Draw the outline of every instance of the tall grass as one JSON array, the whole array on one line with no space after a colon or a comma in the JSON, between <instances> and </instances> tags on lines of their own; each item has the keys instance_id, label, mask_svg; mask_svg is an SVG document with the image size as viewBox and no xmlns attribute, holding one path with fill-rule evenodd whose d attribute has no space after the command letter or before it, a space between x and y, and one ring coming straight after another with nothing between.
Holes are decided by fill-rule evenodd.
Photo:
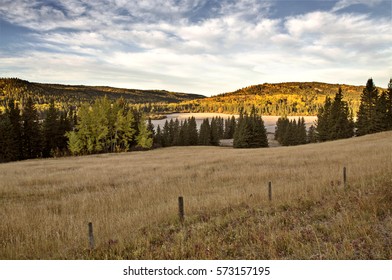
<instances>
[{"instance_id":1,"label":"tall grass","mask_svg":"<svg viewBox=\"0 0 392 280\"><path fill-rule=\"evenodd\" d=\"M391 232L392 222L388 201L392 184L392 132L339 141L301 146L246 150L214 147L177 147L139 152L17 162L0 165L0 259L154 258L391 258L391 251L382 249L392 241L390 233L379 236L379 232ZM177 221L177 198L184 195L186 220L185 229ZM92 252L88 249L87 223L91 221L94 226L96 250ZM343 191L342 172L343 166L347 166L349 190ZM267 182L272 181L273 201L268 203ZM368 254L356 249L352 242L372 248ZM324 235L333 238L325 240Z\"/></svg>"}]
</instances>

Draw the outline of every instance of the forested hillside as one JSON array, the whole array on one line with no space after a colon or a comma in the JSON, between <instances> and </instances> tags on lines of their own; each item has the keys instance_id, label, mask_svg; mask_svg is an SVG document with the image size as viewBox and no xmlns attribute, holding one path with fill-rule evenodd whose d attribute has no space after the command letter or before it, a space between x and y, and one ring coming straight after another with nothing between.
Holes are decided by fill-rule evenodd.
<instances>
[{"instance_id":1,"label":"forested hillside","mask_svg":"<svg viewBox=\"0 0 392 280\"><path fill-rule=\"evenodd\" d=\"M15 78L0 78L0 110L4 108L8 99L12 99L18 101L23 104L27 101L28 97L32 98L34 103L38 105L38 110L42 111L48 108L51 100L54 99L56 103L62 104L64 108L74 105L79 105L84 102L91 102L97 98L106 96L112 100L122 98L131 103L174 103L205 97L201 95L173 92L162 90L149 90L127 89L110 87L71 85L49 84L34 83Z\"/></svg>"},{"instance_id":2,"label":"forested hillside","mask_svg":"<svg viewBox=\"0 0 392 280\"><path fill-rule=\"evenodd\" d=\"M292 82L273 84L268 83L246 87L233 92L225 93L207 98L194 100L171 105L171 110L176 111L207 112L232 113L239 113L241 108L249 112L254 105L258 109L258 113L264 115L289 115L293 116L298 115L306 116L311 115L317 115L318 111L323 105L327 96L332 97L338 92L339 88L343 90L344 99L347 103L351 112L355 115L359 108L360 102L360 96L365 86L359 86L332 84L313 82Z\"/></svg>"}]
</instances>

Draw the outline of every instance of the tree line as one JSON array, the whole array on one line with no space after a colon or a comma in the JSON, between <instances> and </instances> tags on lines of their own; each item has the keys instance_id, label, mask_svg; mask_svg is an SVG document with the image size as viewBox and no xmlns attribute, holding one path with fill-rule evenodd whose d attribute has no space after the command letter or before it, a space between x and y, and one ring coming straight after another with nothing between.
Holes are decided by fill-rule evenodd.
<instances>
[{"instance_id":1,"label":"tree line","mask_svg":"<svg viewBox=\"0 0 392 280\"><path fill-rule=\"evenodd\" d=\"M19 160L43 157L48 157L64 153L67 149L67 139L65 135L66 132L72 130L74 123L74 115L71 110L68 114L59 112L54 106L54 102L52 101L46 116L44 120L39 119L38 113L31 98L28 98L22 110L20 109L18 104L14 100L10 100L7 105L5 112L0 115L0 162Z\"/></svg>"},{"instance_id":2,"label":"tree line","mask_svg":"<svg viewBox=\"0 0 392 280\"><path fill-rule=\"evenodd\" d=\"M158 125L154 138L155 147L184 146L204 145L207 146L218 146L221 139L229 139L233 138L236 123L235 116L230 117L225 120L221 117L214 117L210 120L210 118L204 119L198 130L196 120L193 116L183 121L176 119L166 120L164 125L162 128Z\"/></svg>"},{"instance_id":3,"label":"tree line","mask_svg":"<svg viewBox=\"0 0 392 280\"><path fill-rule=\"evenodd\" d=\"M163 127L158 126L154 137L154 143L156 147L183 146L203 145L208 146L218 146L221 139L233 139L233 146L236 148L245 148L268 147L267 133L261 116L256 113L255 107L253 107L249 115L242 110L237 121L234 116L229 117L225 120L221 117L216 117L204 119L198 131L195 117L191 117L183 121L175 120L166 121Z\"/></svg>"},{"instance_id":4,"label":"tree line","mask_svg":"<svg viewBox=\"0 0 392 280\"><path fill-rule=\"evenodd\" d=\"M390 79L387 90L382 92L374 84L373 79L369 79L361 95L359 108L357 114L357 120L354 122L353 112L351 111L347 102L343 100L343 93L340 87L333 100L327 96L323 106L318 110L316 126L311 126L306 134L302 120L298 120L298 124L294 121L289 122L287 118L283 117L278 120L275 133L275 138L281 145L295 145L307 143L328 141L347 138L385 131L392 130L392 79Z\"/></svg>"},{"instance_id":5,"label":"tree line","mask_svg":"<svg viewBox=\"0 0 392 280\"><path fill-rule=\"evenodd\" d=\"M120 99L113 103L106 97L97 99L92 105L86 103L81 106L77 112L71 109L65 113L57 109L52 99L44 119L40 119L38 112L32 99L28 98L21 111L17 102L10 100L7 105L5 112L0 114L0 162L46 157L69 155L79 155L110 152L128 151L132 149L150 149L153 143L152 132L148 129L145 118L141 112L131 110L124 100Z\"/></svg>"}]
</instances>

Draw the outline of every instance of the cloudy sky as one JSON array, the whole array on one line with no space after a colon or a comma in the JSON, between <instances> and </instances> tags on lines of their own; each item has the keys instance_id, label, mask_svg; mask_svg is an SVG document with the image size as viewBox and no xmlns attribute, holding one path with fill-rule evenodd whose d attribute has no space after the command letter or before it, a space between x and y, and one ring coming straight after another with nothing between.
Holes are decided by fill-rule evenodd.
<instances>
[{"instance_id":1,"label":"cloudy sky","mask_svg":"<svg viewBox=\"0 0 392 280\"><path fill-rule=\"evenodd\" d=\"M372 76L377 86L386 87L392 72L392 1L374 0L309 0L305 1L289 0L221 0L68 0L64 1L44 0L0 0L0 77L17 77L31 81L54 83L100 85L146 89L163 89L209 95L230 91L253 84L292 81L315 81L362 85Z\"/></svg>"}]
</instances>

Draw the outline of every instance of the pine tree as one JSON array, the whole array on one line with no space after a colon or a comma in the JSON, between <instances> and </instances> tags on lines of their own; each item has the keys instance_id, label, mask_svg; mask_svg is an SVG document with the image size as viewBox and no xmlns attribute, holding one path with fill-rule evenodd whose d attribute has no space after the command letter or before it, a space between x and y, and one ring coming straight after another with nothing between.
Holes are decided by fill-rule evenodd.
<instances>
[{"instance_id":1,"label":"pine tree","mask_svg":"<svg viewBox=\"0 0 392 280\"><path fill-rule=\"evenodd\" d=\"M163 137L161 129L159 125L158 124L157 128L154 138L154 146L159 147L164 147Z\"/></svg>"},{"instance_id":2,"label":"pine tree","mask_svg":"<svg viewBox=\"0 0 392 280\"><path fill-rule=\"evenodd\" d=\"M210 145L211 141L211 131L209 121L208 119L204 119L200 127L199 140L199 144L202 145Z\"/></svg>"},{"instance_id":3,"label":"pine tree","mask_svg":"<svg viewBox=\"0 0 392 280\"><path fill-rule=\"evenodd\" d=\"M189 141L189 145L197 145L198 143L198 136L197 125L195 117L192 116L189 120L188 123L188 127Z\"/></svg>"},{"instance_id":4,"label":"pine tree","mask_svg":"<svg viewBox=\"0 0 392 280\"><path fill-rule=\"evenodd\" d=\"M236 121L234 116L230 117L232 118L228 117L228 118L225 122L224 136L223 139L233 139L234 135L235 125L236 127Z\"/></svg>"},{"instance_id":5,"label":"pine tree","mask_svg":"<svg viewBox=\"0 0 392 280\"><path fill-rule=\"evenodd\" d=\"M250 124L247 114L243 112L242 108L240 111L240 115L237 123L235 129L233 141L233 147L236 148L247 148L249 145L249 140L251 136L250 133L251 133Z\"/></svg>"},{"instance_id":6,"label":"pine tree","mask_svg":"<svg viewBox=\"0 0 392 280\"><path fill-rule=\"evenodd\" d=\"M310 143L316 143L317 141L316 129L315 126L311 125L308 130L307 137L307 142Z\"/></svg>"},{"instance_id":7,"label":"pine tree","mask_svg":"<svg viewBox=\"0 0 392 280\"><path fill-rule=\"evenodd\" d=\"M31 97L29 97L23 109L22 116L22 136L23 154L25 159L36 158L41 156L42 148L42 137L40 123L39 125L38 113Z\"/></svg>"},{"instance_id":8,"label":"pine tree","mask_svg":"<svg viewBox=\"0 0 392 280\"><path fill-rule=\"evenodd\" d=\"M179 129L179 133L178 142L177 144L181 146L188 146L189 144L189 133L188 126L188 122L185 118L185 120L180 122Z\"/></svg>"},{"instance_id":9,"label":"pine tree","mask_svg":"<svg viewBox=\"0 0 392 280\"><path fill-rule=\"evenodd\" d=\"M289 125L289 121L287 117L280 117L277 121L275 130L275 134L274 138L281 144L283 143L283 139L285 135Z\"/></svg>"},{"instance_id":10,"label":"pine tree","mask_svg":"<svg viewBox=\"0 0 392 280\"><path fill-rule=\"evenodd\" d=\"M361 96L361 102L357 116L357 121L356 125L357 129L357 135L360 136L365 135L371 133L377 132L376 124L377 122L375 118L377 114L376 112L376 108L378 97L378 91L374 84L372 79L369 79L365 87Z\"/></svg>"},{"instance_id":11,"label":"pine tree","mask_svg":"<svg viewBox=\"0 0 392 280\"><path fill-rule=\"evenodd\" d=\"M328 97L327 96L325 101L324 106L319 109L317 117L317 123L316 127L317 135L318 140L322 142L325 141L329 140L329 123L332 103L330 98Z\"/></svg>"},{"instance_id":12,"label":"pine tree","mask_svg":"<svg viewBox=\"0 0 392 280\"><path fill-rule=\"evenodd\" d=\"M354 124L352 114L349 109L347 102L343 101L343 93L340 87L334 98L332 102L328 96L326 99L325 103L323 107L319 109L317 124L317 128L318 140L322 142L323 141L333 140L347 138L354 136Z\"/></svg>"},{"instance_id":13,"label":"pine tree","mask_svg":"<svg viewBox=\"0 0 392 280\"><path fill-rule=\"evenodd\" d=\"M379 132L386 131L388 128L388 102L387 97L388 99L387 93L383 92L378 98L376 103L374 121L374 130L375 132Z\"/></svg>"},{"instance_id":14,"label":"pine tree","mask_svg":"<svg viewBox=\"0 0 392 280\"><path fill-rule=\"evenodd\" d=\"M298 120L297 129L297 141L298 145L306 144L307 142L307 135L305 121L303 117Z\"/></svg>"},{"instance_id":15,"label":"pine tree","mask_svg":"<svg viewBox=\"0 0 392 280\"><path fill-rule=\"evenodd\" d=\"M18 156L18 148L19 147L15 146L13 132L12 134L13 129L12 124L7 114L1 114L0 112L0 162L6 162L16 160L18 159L17 154Z\"/></svg>"},{"instance_id":16,"label":"pine tree","mask_svg":"<svg viewBox=\"0 0 392 280\"><path fill-rule=\"evenodd\" d=\"M219 137L219 121L217 118L213 117L211 121L210 128L210 145L217 146L219 145L220 138Z\"/></svg>"},{"instance_id":17,"label":"pine tree","mask_svg":"<svg viewBox=\"0 0 392 280\"><path fill-rule=\"evenodd\" d=\"M334 99L331 105L329 118L327 122L328 124L328 135L327 140L333 140L347 138L352 137L354 133L353 127L354 127L353 119L349 111L348 104L342 100L343 96L341 88L340 88Z\"/></svg>"},{"instance_id":18,"label":"pine tree","mask_svg":"<svg viewBox=\"0 0 392 280\"><path fill-rule=\"evenodd\" d=\"M43 147L43 157L47 157L51 156L55 152L58 147L58 144L60 140L60 126L59 113L55 106L53 98L49 104L49 108L46 114L46 117L43 123L43 136L44 140Z\"/></svg>"},{"instance_id":19,"label":"pine tree","mask_svg":"<svg viewBox=\"0 0 392 280\"><path fill-rule=\"evenodd\" d=\"M249 143L249 148L251 148L268 147L268 143L267 134L262 118L258 115L257 114L255 107L253 105L251 112L251 114L249 118L251 125L252 129L251 130L251 137Z\"/></svg>"},{"instance_id":20,"label":"pine tree","mask_svg":"<svg viewBox=\"0 0 392 280\"><path fill-rule=\"evenodd\" d=\"M6 132L8 140L9 145L7 155L9 161L18 160L23 159L23 154L22 131L22 126L21 113L18 106L12 98L8 103L5 114L5 123L4 129L8 127Z\"/></svg>"},{"instance_id":21,"label":"pine tree","mask_svg":"<svg viewBox=\"0 0 392 280\"><path fill-rule=\"evenodd\" d=\"M163 137L162 146L165 147L171 146L172 139L171 134L169 122L166 120L163 128L162 139Z\"/></svg>"}]
</instances>

